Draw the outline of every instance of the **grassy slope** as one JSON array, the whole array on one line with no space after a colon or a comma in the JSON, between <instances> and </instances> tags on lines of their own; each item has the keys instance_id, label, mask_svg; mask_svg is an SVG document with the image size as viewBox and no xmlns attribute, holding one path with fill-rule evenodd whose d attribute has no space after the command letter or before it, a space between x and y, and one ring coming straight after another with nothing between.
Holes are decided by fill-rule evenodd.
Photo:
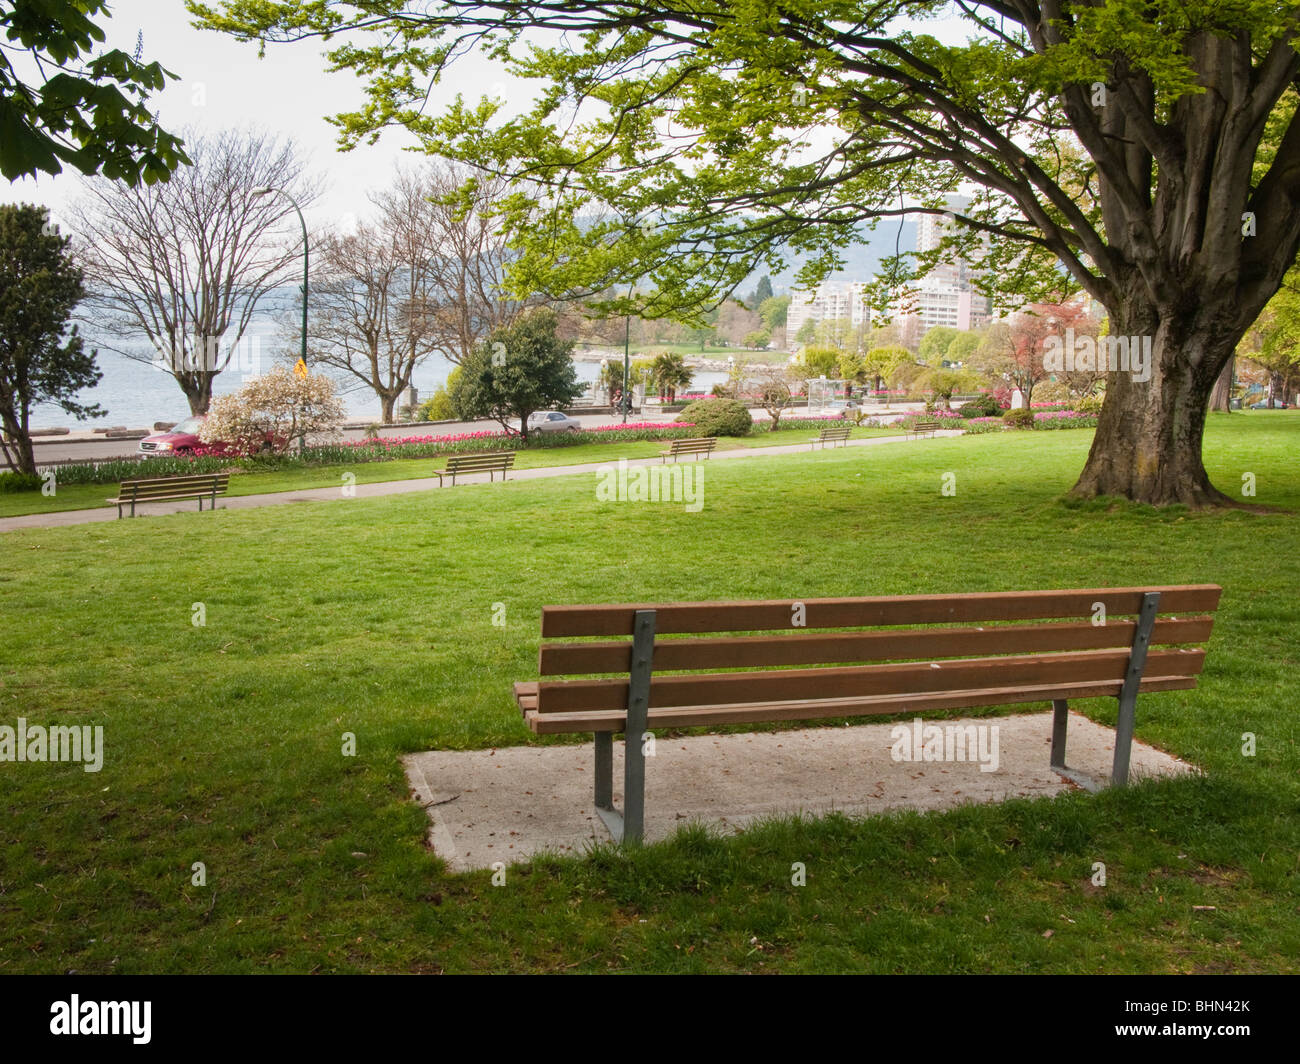
<instances>
[{"instance_id":1,"label":"grassy slope","mask_svg":"<svg viewBox=\"0 0 1300 1064\"><path fill-rule=\"evenodd\" d=\"M596 503L589 476L368 500L6 534L0 582L0 723L103 723L108 761L97 775L73 765L0 765L0 971L740 970L823 971L1295 971L1300 954L1296 689L1300 608L1300 536L1292 514L1199 516L1059 503L1084 458L1090 432L953 438L708 467L704 510ZM722 842L695 830L629 857L602 849L588 860L536 860L493 889L486 874L448 876L423 845L425 815L408 800L397 756L413 749L482 747L530 741L509 696L510 681L535 675L539 606L551 602L819 596L1150 583L1220 581L1226 589L1200 690L1147 697L1139 705L1138 736L1208 768L1208 779L1142 785L1126 792L854 821L780 822ZM1225 486L1254 471L1262 503L1300 508L1300 419L1214 418L1206 451L1212 475ZM1079 709L1112 724L1114 702L1079 703ZM808 886L790 887L791 862L807 863ZM358 757L340 757L342 732L356 733ZM1107 863L1108 886L1090 886L1092 862ZM957 473L957 497L940 496L942 473ZM1257 734L1258 756L1241 757L1242 732ZM207 863L208 886L191 886L192 862ZM207 627L190 625L193 602L206 603ZM490 625L495 601L507 603L507 627Z\"/></svg>"},{"instance_id":2,"label":"grassy slope","mask_svg":"<svg viewBox=\"0 0 1300 1064\"><path fill-rule=\"evenodd\" d=\"M227 495L238 496L340 486L343 472L354 473L357 483L374 483L431 477L434 470L446 467L446 459L412 459L286 470L274 472L239 473L231 480ZM584 444L518 452L515 467L521 469L583 464L656 456L669 445L660 441ZM117 484L78 484L59 487L55 496L45 496L38 492L0 494L0 518L28 514L104 507L107 499L116 495ZM816 432L802 428L756 432L746 439L720 438L717 450L724 450L805 444L814 437ZM900 435L898 428L853 428L852 439Z\"/></svg>"}]
</instances>

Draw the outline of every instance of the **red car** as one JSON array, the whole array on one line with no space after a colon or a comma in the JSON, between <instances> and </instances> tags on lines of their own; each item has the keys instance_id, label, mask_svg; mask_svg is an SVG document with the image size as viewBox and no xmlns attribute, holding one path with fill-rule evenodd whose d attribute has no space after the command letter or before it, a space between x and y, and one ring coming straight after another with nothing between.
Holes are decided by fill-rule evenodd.
<instances>
[{"instance_id":1,"label":"red car","mask_svg":"<svg viewBox=\"0 0 1300 1064\"><path fill-rule=\"evenodd\" d=\"M196 447L204 446L198 435L207 415L193 415L178 423L169 431L149 435L139 441L138 452L142 455L164 456L193 454Z\"/></svg>"},{"instance_id":2,"label":"red car","mask_svg":"<svg viewBox=\"0 0 1300 1064\"><path fill-rule=\"evenodd\" d=\"M243 452L221 440L207 445L198 436L207 415L191 415L178 423L168 431L147 436L139 441L138 453L143 456L191 456L201 449L206 453L239 454ZM262 451L274 450L275 444L286 442L269 434L261 446Z\"/></svg>"}]
</instances>

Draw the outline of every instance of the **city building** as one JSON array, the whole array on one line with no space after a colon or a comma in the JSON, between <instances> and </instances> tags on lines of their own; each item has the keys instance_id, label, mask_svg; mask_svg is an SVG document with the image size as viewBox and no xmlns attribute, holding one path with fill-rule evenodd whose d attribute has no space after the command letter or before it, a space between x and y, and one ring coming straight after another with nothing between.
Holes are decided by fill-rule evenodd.
<instances>
[{"instance_id":1,"label":"city building","mask_svg":"<svg viewBox=\"0 0 1300 1064\"><path fill-rule=\"evenodd\" d=\"M816 324L826 321L846 321L852 329L870 326L871 312L865 294L866 282L833 282L823 284L811 292L795 290L792 294L791 302L787 312L786 334L792 342L802 327L810 321Z\"/></svg>"}]
</instances>

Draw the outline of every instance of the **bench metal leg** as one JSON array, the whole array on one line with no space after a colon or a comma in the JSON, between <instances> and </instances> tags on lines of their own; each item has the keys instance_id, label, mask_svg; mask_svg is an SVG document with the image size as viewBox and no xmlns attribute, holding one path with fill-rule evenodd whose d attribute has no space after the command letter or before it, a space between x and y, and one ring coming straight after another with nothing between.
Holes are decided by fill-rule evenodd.
<instances>
[{"instance_id":1,"label":"bench metal leg","mask_svg":"<svg viewBox=\"0 0 1300 1064\"><path fill-rule=\"evenodd\" d=\"M1160 598L1160 592L1148 592L1144 594L1128 668L1120 696L1112 776L1112 786L1126 786L1128 778L1135 721L1136 702Z\"/></svg>"},{"instance_id":2,"label":"bench metal leg","mask_svg":"<svg viewBox=\"0 0 1300 1064\"><path fill-rule=\"evenodd\" d=\"M595 732L595 760L594 802L597 813L605 824L615 843L621 843L624 835L623 816L613 807L612 776L612 764L613 732Z\"/></svg>"},{"instance_id":3,"label":"bench metal leg","mask_svg":"<svg viewBox=\"0 0 1300 1064\"><path fill-rule=\"evenodd\" d=\"M639 610L635 612L632 664L629 677L629 699L625 730L623 842L637 844L643 842L645 761L642 743L648 720L648 708L656 618L655 610Z\"/></svg>"},{"instance_id":4,"label":"bench metal leg","mask_svg":"<svg viewBox=\"0 0 1300 1064\"><path fill-rule=\"evenodd\" d=\"M596 732L594 736L595 744L595 780L594 797L595 805L600 809L612 810L612 732Z\"/></svg>"},{"instance_id":5,"label":"bench metal leg","mask_svg":"<svg viewBox=\"0 0 1300 1064\"><path fill-rule=\"evenodd\" d=\"M1053 771L1091 793L1098 793L1104 788L1104 781L1084 772L1067 767L1065 762L1066 750L1066 737L1068 717L1068 702L1064 700L1053 700L1053 722L1051 743L1050 766Z\"/></svg>"},{"instance_id":6,"label":"bench metal leg","mask_svg":"<svg viewBox=\"0 0 1300 1064\"><path fill-rule=\"evenodd\" d=\"M1066 738L1068 715L1068 704L1066 700L1053 700L1053 707L1054 712L1051 743L1050 766L1054 769L1061 769L1065 767L1065 760Z\"/></svg>"}]
</instances>

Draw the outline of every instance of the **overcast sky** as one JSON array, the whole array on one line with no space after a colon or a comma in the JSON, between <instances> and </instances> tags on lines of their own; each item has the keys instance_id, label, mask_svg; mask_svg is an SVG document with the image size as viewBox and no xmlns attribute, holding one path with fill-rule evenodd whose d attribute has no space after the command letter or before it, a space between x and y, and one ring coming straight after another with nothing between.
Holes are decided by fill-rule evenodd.
<instances>
[{"instance_id":1,"label":"overcast sky","mask_svg":"<svg viewBox=\"0 0 1300 1064\"><path fill-rule=\"evenodd\" d=\"M256 44L242 44L222 34L193 29L182 0L117 0L111 5L112 17L102 24L107 34L106 47L134 52L138 31L144 31L144 59L158 62L179 77L165 91L150 98L150 105L168 131L177 132L190 125L212 130L251 125L295 138L327 183L326 193L309 214L308 223L346 222L348 215L365 214L367 193L384 186L397 163L415 159L405 150L417 142L403 130L388 131L378 144L340 153L336 146L337 132L324 117L357 107L362 101L361 82L349 73L327 74L322 41L267 46L265 59L258 59ZM489 59L475 55L458 62L454 83L438 86L432 98L433 105L452 100L458 88L468 97L508 93L511 82ZM45 205L57 216L63 204L77 195L79 175L66 169L62 175L0 183L0 202L27 202Z\"/></svg>"},{"instance_id":2,"label":"overcast sky","mask_svg":"<svg viewBox=\"0 0 1300 1064\"><path fill-rule=\"evenodd\" d=\"M252 125L294 138L326 183L325 193L308 214L309 225L328 224L348 228L368 210L367 194L385 187L396 165L420 158L407 150L417 145L414 137L401 129L388 130L379 142L342 153L337 147L337 132L325 117L357 108L363 103L362 82L350 73L327 73L322 41L267 46L265 58L259 60L257 44L242 44L225 35L192 28L182 0L114 0L109 20L101 22L107 34L106 48L135 52L138 31L144 31L144 59L159 62L178 77L164 92L151 97L149 106L158 114L165 129L178 133L189 125L208 131ZM504 98L506 114L522 112L530 102L530 85L510 79L500 65L476 52L457 60L452 76L434 89L429 104L435 109L451 101L459 90L470 100L485 94ZM32 202L48 207L57 221L64 204L77 197L80 175L66 170L62 175L0 183L0 202ZM968 36L970 26L957 19L927 21L924 30L954 44Z\"/></svg>"}]
</instances>

